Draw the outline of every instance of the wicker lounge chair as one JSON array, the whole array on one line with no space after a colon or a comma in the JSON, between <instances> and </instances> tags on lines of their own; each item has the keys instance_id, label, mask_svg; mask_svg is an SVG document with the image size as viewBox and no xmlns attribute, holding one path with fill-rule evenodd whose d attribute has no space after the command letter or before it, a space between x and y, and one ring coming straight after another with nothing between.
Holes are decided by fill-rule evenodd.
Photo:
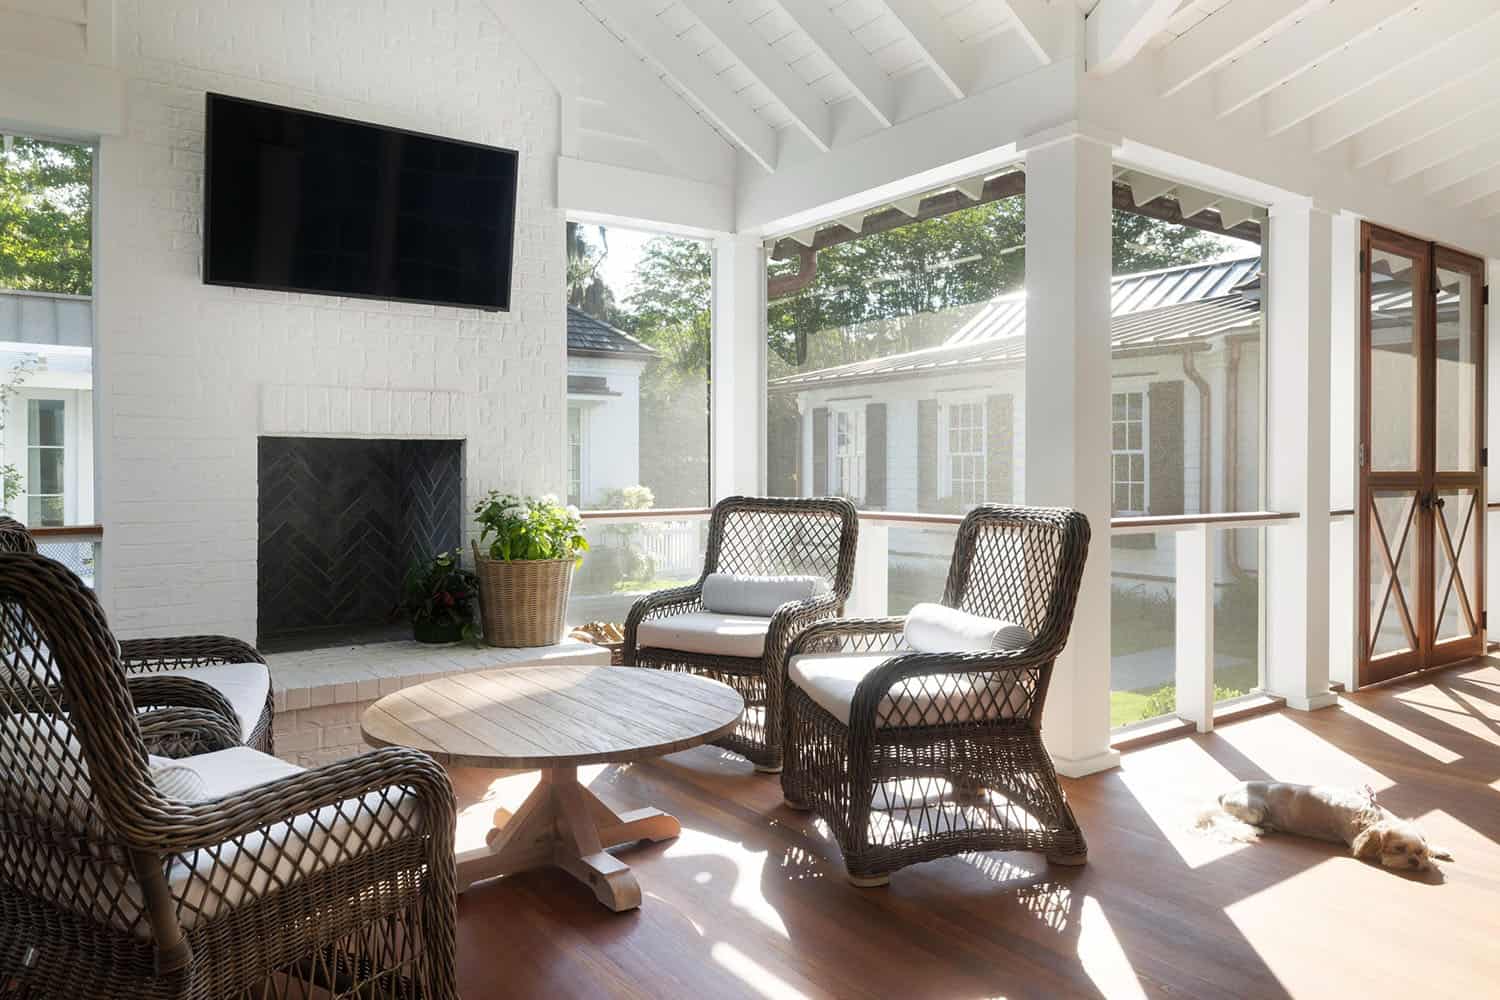
<instances>
[{"instance_id":1,"label":"wicker lounge chair","mask_svg":"<svg viewBox=\"0 0 1500 1000\"><path fill-rule=\"evenodd\" d=\"M635 603L626 620L623 656L624 664L696 672L730 685L743 696L747 709L737 731L719 745L749 758L760 770L773 772L781 768L781 704L786 646L804 627L841 614L852 585L858 529L858 514L852 503L840 498L802 499L732 497L717 503L711 515L703 573L694 585L650 594ZM765 576L810 575L825 578L831 586L830 594L784 605L767 619L739 619L739 635L691 643L692 648L681 649L652 643L650 627L643 638L641 627L681 615L711 623L702 603L703 580L712 572Z\"/></svg>"},{"instance_id":2,"label":"wicker lounge chair","mask_svg":"<svg viewBox=\"0 0 1500 1000\"><path fill-rule=\"evenodd\" d=\"M455 997L454 798L445 774L428 756L393 748L305 771L238 744L238 729L215 712L179 707L139 714L129 694L113 638L92 592L62 566L39 555L0 556L0 684L8 691L0 709L0 995L38 997L180 998L303 997ZM147 741L196 754L172 762L148 759Z\"/></svg>"},{"instance_id":3,"label":"wicker lounge chair","mask_svg":"<svg viewBox=\"0 0 1500 1000\"><path fill-rule=\"evenodd\" d=\"M141 677L132 683L132 692L142 707L173 705L227 711L240 722L240 743L268 753L274 753L272 726L273 700L270 671L260 653L244 641L224 636L191 636L166 638L130 639L120 641L121 663L127 672ZM30 531L17 520L0 515L0 553L37 553L38 547Z\"/></svg>"},{"instance_id":4,"label":"wicker lounge chair","mask_svg":"<svg viewBox=\"0 0 1500 1000\"><path fill-rule=\"evenodd\" d=\"M994 850L1040 850L1054 863L1083 864L1088 856L1084 837L1063 794L1040 734L1042 712L1054 660L1068 637L1090 537L1086 518L1070 510L981 506L968 514L959 528L942 604L1020 625L1035 638L1021 649L962 653L916 653L903 642L904 618L826 621L811 626L794 638L789 652L783 792L789 807L810 810L827 822L840 845L850 881L862 886L886 884L892 871L911 864L963 852Z\"/></svg>"}]
</instances>

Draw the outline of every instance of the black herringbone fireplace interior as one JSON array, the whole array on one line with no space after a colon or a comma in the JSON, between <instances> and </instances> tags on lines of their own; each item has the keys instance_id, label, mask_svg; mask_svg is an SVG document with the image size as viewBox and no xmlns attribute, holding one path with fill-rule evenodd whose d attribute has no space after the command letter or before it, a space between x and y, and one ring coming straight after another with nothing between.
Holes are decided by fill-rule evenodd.
<instances>
[{"instance_id":1,"label":"black herringbone fireplace interior","mask_svg":"<svg viewBox=\"0 0 1500 1000\"><path fill-rule=\"evenodd\" d=\"M413 560L459 547L462 536L462 441L376 440L262 437L259 442L258 561L258 643L263 650L293 649L400 636L405 627L391 625L391 612L398 602L403 579Z\"/></svg>"}]
</instances>

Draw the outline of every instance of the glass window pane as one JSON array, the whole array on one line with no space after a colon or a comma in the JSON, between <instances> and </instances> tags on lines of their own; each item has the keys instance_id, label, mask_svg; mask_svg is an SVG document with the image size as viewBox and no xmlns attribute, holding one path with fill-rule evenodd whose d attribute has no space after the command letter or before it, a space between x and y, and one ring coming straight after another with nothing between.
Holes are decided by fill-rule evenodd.
<instances>
[{"instance_id":1,"label":"glass window pane","mask_svg":"<svg viewBox=\"0 0 1500 1000\"><path fill-rule=\"evenodd\" d=\"M61 447L64 443L64 402L60 400L29 400L28 405L28 443L32 445Z\"/></svg>"},{"instance_id":2,"label":"glass window pane","mask_svg":"<svg viewBox=\"0 0 1500 1000\"><path fill-rule=\"evenodd\" d=\"M1418 330L1413 311L1416 267L1411 257L1372 247L1370 271L1370 467L1376 471L1414 470L1418 462L1419 351L1417 342Z\"/></svg>"},{"instance_id":3,"label":"glass window pane","mask_svg":"<svg viewBox=\"0 0 1500 1000\"><path fill-rule=\"evenodd\" d=\"M31 494L61 494L63 490L64 462L64 453L62 449L52 448L31 448L29 452L28 489Z\"/></svg>"},{"instance_id":4,"label":"glass window pane","mask_svg":"<svg viewBox=\"0 0 1500 1000\"><path fill-rule=\"evenodd\" d=\"M1175 712L1175 623L1176 603L1174 582L1175 552L1173 532L1160 532L1152 534L1117 535L1109 551L1117 564L1122 556L1137 556L1140 563L1155 568L1155 572L1127 580L1117 576L1113 583L1111 619L1111 727L1117 727Z\"/></svg>"},{"instance_id":5,"label":"glass window pane","mask_svg":"<svg viewBox=\"0 0 1500 1000\"><path fill-rule=\"evenodd\" d=\"M1436 290L1436 389L1435 402L1436 466L1439 471L1472 471L1476 467L1478 447L1477 434L1477 399L1479 391L1478 343L1475 322L1484 308L1472 273L1451 271L1439 266L1436 272L1438 286Z\"/></svg>"},{"instance_id":6,"label":"glass window pane","mask_svg":"<svg viewBox=\"0 0 1500 1000\"><path fill-rule=\"evenodd\" d=\"M1261 625L1259 591L1261 530L1255 527L1212 531L1210 536L1217 548L1214 613L1214 673L1215 701L1222 701L1255 691L1261 686L1259 646Z\"/></svg>"},{"instance_id":7,"label":"glass window pane","mask_svg":"<svg viewBox=\"0 0 1500 1000\"><path fill-rule=\"evenodd\" d=\"M582 455L580 506L585 508L702 507L709 503L709 373L712 273L710 248L704 243L687 238L570 222L566 224L568 321L570 397L587 406L588 439Z\"/></svg>"}]
</instances>

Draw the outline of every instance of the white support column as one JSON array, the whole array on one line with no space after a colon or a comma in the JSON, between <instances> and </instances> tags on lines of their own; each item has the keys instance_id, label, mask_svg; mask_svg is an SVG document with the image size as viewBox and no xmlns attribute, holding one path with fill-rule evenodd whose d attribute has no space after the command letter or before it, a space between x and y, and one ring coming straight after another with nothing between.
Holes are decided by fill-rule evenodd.
<instances>
[{"instance_id":1,"label":"white support column","mask_svg":"<svg viewBox=\"0 0 1500 1000\"><path fill-rule=\"evenodd\" d=\"M1176 715L1195 723L1198 732L1210 732L1213 727L1214 688L1213 681L1214 649L1214 579L1216 547L1211 529L1206 525L1198 524L1175 533L1176 596L1175 651Z\"/></svg>"},{"instance_id":2,"label":"white support column","mask_svg":"<svg viewBox=\"0 0 1500 1000\"><path fill-rule=\"evenodd\" d=\"M1117 766L1119 755L1109 747L1110 639L1110 316L1112 147L1116 140L1076 123L1022 141L1026 168L1027 289L1025 426L1026 444L1025 496L1027 504L1075 507L1090 519L1092 540L1069 643L1055 665L1043 721L1044 738L1060 774L1076 777Z\"/></svg>"},{"instance_id":3,"label":"white support column","mask_svg":"<svg viewBox=\"0 0 1500 1000\"><path fill-rule=\"evenodd\" d=\"M1299 518L1267 529L1264 558L1265 616L1265 688L1299 711L1327 707L1337 700L1329 688L1330 429L1332 220L1327 212L1305 201L1272 205L1268 245L1267 418L1267 505L1273 510L1298 513Z\"/></svg>"},{"instance_id":4,"label":"white support column","mask_svg":"<svg viewBox=\"0 0 1500 1000\"><path fill-rule=\"evenodd\" d=\"M1360 247L1360 219L1342 213L1332 219L1332 257L1330 359L1330 510L1354 510L1358 503L1358 427L1360 407L1360 281L1357 261ZM1337 517L1330 522L1329 603L1329 680L1342 682L1349 691L1356 687L1357 615L1357 570L1356 517Z\"/></svg>"},{"instance_id":5,"label":"white support column","mask_svg":"<svg viewBox=\"0 0 1500 1000\"><path fill-rule=\"evenodd\" d=\"M714 240L712 358L711 362L711 418L712 500L735 495L755 495L764 492L766 419L765 410L765 320L766 256L762 242L757 238L731 234Z\"/></svg>"},{"instance_id":6,"label":"white support column","mask_svg":"<svg viewBox=\"0 0 1500 1000\"><path fill-rule=\"evenodd\" d=\"M883 523L866 521L859 526L859 543L857 548L853 586L845 614L850 617L884 617L888 612L889 564L889 527Z\"/></svg>"}]
</instances>

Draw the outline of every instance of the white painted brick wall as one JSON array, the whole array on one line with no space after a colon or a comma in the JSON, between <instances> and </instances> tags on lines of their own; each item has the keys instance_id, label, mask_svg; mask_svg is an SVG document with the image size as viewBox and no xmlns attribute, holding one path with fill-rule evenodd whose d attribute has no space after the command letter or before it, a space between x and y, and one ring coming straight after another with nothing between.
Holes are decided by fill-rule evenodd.
<instances>
[{"instance_id":1,"label":"white painted brick wall","mask_svg":"<svg viewBox=\"0 0 1500 1000\"><path fill-rule=\"evenodd\" d=\"M479 0L371 4L357 0L118 0L120 64L127 83L126 132L101 143L97 249L102 515L105 524L103 598L119 636L219 632L255 639L256 437L260 431L468 436L466 482L471 501L490 488L561 492L565 354L563 218L554 205L552 173L559 142L557 96ZM512 312L502 313L208 287L200 279L205 94L208 90L517 149L521 155Z\"/></svg>"}]
</instances>

